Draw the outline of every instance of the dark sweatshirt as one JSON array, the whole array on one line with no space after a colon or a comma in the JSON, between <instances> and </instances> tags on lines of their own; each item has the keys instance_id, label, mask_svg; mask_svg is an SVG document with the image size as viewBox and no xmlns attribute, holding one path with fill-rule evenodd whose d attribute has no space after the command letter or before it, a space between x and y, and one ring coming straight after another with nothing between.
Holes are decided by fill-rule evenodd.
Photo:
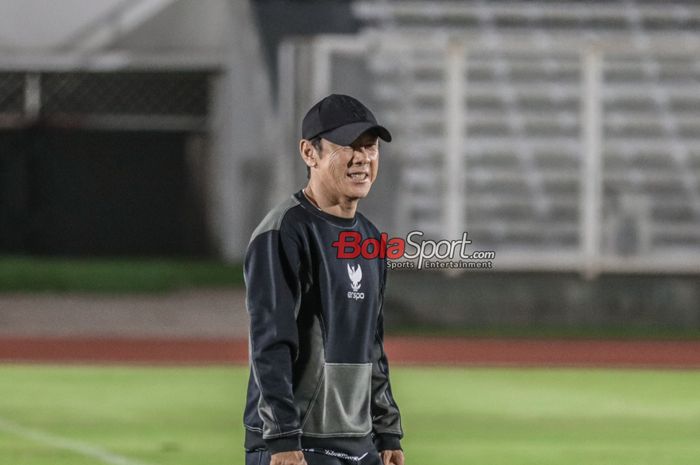
<instances>
[{"instance_id":1,"label":"dark sweatshirt","mask_svg":"<svg viewBox=\"0 0 700 465\"><path fill-rule=\"evenodd\" d=\"M378 229L359 212L352 218L340 218L319 210L299 191L269 212L251 236L245 260L246 303L250 318L250 375L244 419L247 450L267 449L273 452L309 449L360 456L374 448L381 450L400 448L400 439L403 435L399 411L391 392L387 359L383 349L383 299L386 280L386 262L379 258L340 259L333 244L342 231L356 231L364 238L381 238Z\"/></svg>"}]
</instances>

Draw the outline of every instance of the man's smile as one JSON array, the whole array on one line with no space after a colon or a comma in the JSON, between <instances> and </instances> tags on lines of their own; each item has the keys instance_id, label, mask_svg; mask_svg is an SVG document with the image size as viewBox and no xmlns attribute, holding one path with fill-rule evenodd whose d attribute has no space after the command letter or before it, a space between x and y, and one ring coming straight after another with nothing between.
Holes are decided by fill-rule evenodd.
<instances>
[{"instance_id":1,"label":"man's smile","mask_svg":"<svg viewBox=\"0 0 700 465\"><path fill-rule=\"evenodd\" d=\"M353 183L362 184L369 182L369 171L361 170L352 171L347 174L347 176Z\"/></svg>"}]
</instances>

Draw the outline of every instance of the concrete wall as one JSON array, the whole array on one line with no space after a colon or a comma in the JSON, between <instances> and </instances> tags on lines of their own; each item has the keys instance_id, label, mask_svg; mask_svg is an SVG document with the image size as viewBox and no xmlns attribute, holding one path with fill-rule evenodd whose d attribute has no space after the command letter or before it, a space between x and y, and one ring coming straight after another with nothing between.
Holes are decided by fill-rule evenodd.
<instances>
[{"instance_id":1,"label":"concrete wall","mask_svg":"<svg viewBox=\"0 0 700 465\"><path fill-rule=\"evenodd\" d=\"M210 115L210 162L208 174L209 186L209 223L221 256L226 260L235 261L242 258L251 233L270 203L267 196L274 182L271 169L271 140L275 131L273 118L270 84L258 35L249 2L229 2L229 34L227 39L224 69L214 84Z\"/></svg>"},{"instance_id":2,"label":"concrete wall","mask_svg":"<svg viewBox=\"0 0 700 465\"><path fill-rule=\"evenodd\" d=\"M467 273L454 277L448 277L439 272L421 271L390 271L387 289L387 313L393 325L438 325L452 328L461 327L579 328L584 327L603 328L686 329L700 329L700 276L685 276L603 275L596 280L588 281L575 274L527 273Z\"/></svg>"}]
</instances>

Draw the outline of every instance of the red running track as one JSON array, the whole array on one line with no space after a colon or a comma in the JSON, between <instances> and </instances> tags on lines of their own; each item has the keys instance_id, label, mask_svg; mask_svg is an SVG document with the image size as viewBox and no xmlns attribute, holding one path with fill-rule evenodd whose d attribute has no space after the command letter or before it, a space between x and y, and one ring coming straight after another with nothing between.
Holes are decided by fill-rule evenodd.
<instances>
[{"instance_id":1,"label":"red running track","mask_svg":"<svg viewBox=\"0 0 700 465\"><path fill-rule=\"evenodd\" d=\"M588 340L472 339L424 337L391 337L386 340L385 347L391 364L498 366L558 366L700 368L700 341L656 341ZM182 364L246 364L248 345L246 340L121 339L97 338L1 338L0 343L0 360L15 362Z\"/></svg>"}]
</instances>

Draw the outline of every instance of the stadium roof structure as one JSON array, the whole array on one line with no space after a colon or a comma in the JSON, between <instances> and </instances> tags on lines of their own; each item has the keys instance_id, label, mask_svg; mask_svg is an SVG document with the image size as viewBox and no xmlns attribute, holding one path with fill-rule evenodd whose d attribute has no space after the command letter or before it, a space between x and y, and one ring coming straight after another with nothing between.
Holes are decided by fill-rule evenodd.
<instances>
[{"instance_id":1,"label":"stadium roof structure","mask_svg":"<svg viewBox=\"0 0 700 465\"><path fill-rule=\"evenodd\" d=\"M58 2L44 2L40 0L9 0L0 2L0 70L73 70L77 69L104 70L125 69L130 67L181 68L213 68L221 66L228 36L226 29L226 0L208 0L201 2L174 0L69 0Z\"/></svg>"}]
</instances>

